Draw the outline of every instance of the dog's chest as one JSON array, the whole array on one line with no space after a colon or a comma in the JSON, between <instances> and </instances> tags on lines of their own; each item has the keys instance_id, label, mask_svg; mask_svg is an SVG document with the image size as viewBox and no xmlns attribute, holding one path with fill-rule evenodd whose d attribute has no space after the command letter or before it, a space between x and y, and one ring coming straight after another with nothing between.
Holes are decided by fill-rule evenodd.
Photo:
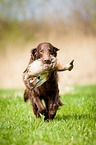
<instances>
[{"instance_id":1,"label":"dog's chest","mask_svg":"<svg viewBox=\"0 0 96 145\"><path fill-rule=\"evenodd\" d=\"M38 87L39 93L40 91L40 96L46 96L50 95L55 94L56 91L57 93L58 87L57 74L57 72L56 71L52 72L52 73L47 81L42 85Z\"/></svg>"}]
</instances>

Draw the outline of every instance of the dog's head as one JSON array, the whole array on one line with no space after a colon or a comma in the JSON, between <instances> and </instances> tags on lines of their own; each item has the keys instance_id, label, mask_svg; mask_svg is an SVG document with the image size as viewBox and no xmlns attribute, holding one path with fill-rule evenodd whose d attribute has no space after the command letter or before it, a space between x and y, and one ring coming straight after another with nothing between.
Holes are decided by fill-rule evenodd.
<instances>
[{"instance_id":1,"label":"dog's head","mask_svg":"<svg viewBox=\"0 0 96 145\"><path fill-rule=\"evenodd\" d=\"M51 46L53 45L47 42L43 42L45 43L40 43L37 47L37 48L32 49L31 54L31 56L32 60L41 59L41 60L43 63L44 64L51 64L51 63L56 61L57 52L59 49L53 46Z\"/></svg>"}]
</instances>

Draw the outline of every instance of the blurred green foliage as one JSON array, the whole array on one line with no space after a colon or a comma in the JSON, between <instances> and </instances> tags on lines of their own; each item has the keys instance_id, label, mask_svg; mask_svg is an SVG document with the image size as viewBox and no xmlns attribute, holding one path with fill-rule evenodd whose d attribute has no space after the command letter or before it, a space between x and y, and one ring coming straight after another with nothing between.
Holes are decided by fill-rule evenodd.
<instances>
[{"instance_id":1,"label":"blurred green foliage","mask_svg":"<svg viewBox=\"0 0 96 145\"><path fill-rule=\"evenodd\" d=\"M0 0L0 49L2 49L5 47L6 43L13 42L23 41L24 42L33 41L40 38L41 37L47 38L51 36L50 35L61 37L69 33L74 30L78 32L79 31L83 33L90 34L96 34L96 0L89 1L89 3L88 4L88 0L85 0L81 2L78 2L76 7L76 5L75 0L73 0L74 4L74 8L70 17L67 17L66 22L63 18L62 15L65 15L61 9L58 10L57 4L56 6L55 4L53 9L57 9L47 15L47 13L45 9L45 3L50 6L48 7L52 6L50 5L52 1L50 0L51 1L45 0L47 1L41 0L42 1L27 0L29 1L23 0ZM38 16L38 20L35 16L35 9L38 9L40 6L43 10L43 14L44 12L46 17L45 19L42 15L40 18ZM28 7L25 6L28 5L29 7L30 3L32 5L32 9L30 12L32 16L30 19L27 19L26 10ZM61 4L66 4L65 2L66 0L64 1L60 1ZM81 5L82 7L83 8L79 9L79 4L82 3ZM72 3L73 2L69 3L71 5ZM38 11L37 11L38 13L40 12ZM56 17L56 21L55 19Z\"/></svg>"}]
</instances>

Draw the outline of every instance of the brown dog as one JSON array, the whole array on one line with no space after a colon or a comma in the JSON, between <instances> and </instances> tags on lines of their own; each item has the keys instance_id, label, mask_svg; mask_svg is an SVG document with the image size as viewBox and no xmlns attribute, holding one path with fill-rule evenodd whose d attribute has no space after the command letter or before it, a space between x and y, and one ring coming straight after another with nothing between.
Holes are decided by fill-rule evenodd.
<instances>
[{"instance_id":1,"label":"brown dog","mask_svg":"<svg viewBox=\"0 0 96 145\"><path fill-rule=\"evenodd\" d=\"M46 117L43 119L52 119L54 118L59 107L60 106L64 105L63 104L60 100L58 85L58 82L57 71L63 71L67 70L71 71L73 67L73 61L70 62L72 63L68 63L65 67L63 67L59 64L57 64L57 66L49 72L49 77L47 81L39 87L35 88L32 91L32 86L30 82L31 78L27 79L26 86L27 88L24 93L24 101L27 101L28 98L30 98L34 114L37 116L35 117L40 117L40 113L44 115ZM34 61L40 59L43 63L45 65L51 67L49 66L53 65L53 67L56 62L57 51L60 50L49 43L45 42L38 45L37 48L32 49L31 53L31 57L29 63L30 64ZM42 100L44 100L45 106L45 108L43 105L41 101ZM26 74L26 71L24 71L24 74Z\"/></svg>"}]
</instances>

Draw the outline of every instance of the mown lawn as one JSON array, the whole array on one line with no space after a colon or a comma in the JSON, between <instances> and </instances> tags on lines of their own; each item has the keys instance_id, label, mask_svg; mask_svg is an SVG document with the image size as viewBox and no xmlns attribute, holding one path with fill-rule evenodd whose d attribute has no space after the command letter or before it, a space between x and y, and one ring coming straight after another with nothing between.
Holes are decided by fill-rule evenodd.
<instances>
[{"instance_id":1,"label":"mown lawn","mask_svg":"<svg viewBox=\"0 0 96 145\"><path fill-rule=\"evenodd\" d=\"M41 120L36 120L31 107L30 101L26 103L23 102L23 90L0 90L0 145L52 145L50 144L57 145L96 145L96 87L95 85L93 86L75 86L71 92L63 95L61 95L61 100L63 101L64 105L65 106L61 107L56 116L54 120L49 122L44 122L43 119L43 115Z\"/></svg>"}]
</instances>

